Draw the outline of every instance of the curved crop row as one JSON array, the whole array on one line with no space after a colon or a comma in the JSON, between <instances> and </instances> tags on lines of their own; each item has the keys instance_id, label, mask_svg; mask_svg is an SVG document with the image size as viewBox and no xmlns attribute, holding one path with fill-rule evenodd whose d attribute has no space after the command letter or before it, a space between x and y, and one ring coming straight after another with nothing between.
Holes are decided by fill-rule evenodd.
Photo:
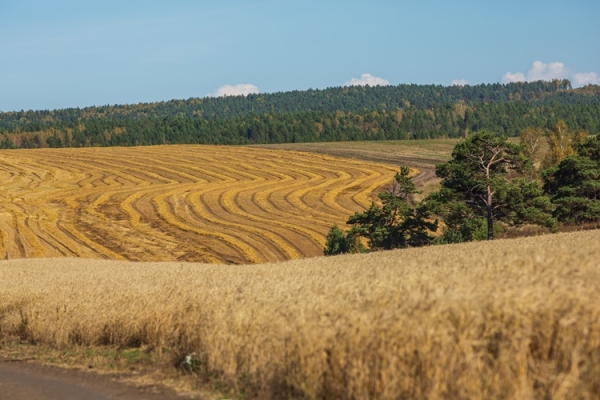
<instances>
[{"instance_id":1,"label":"curved crop row","mask_svg":"<svg viewBox=\"0 0 600 400\"><path fill-rule=\"evenodd\" d=\"M0 152L0 258L43 257L88 257L148 261L165 260L198 261L217 263L256 263L314 256L321 253L329 227L335 223L342 224L350 213L360 211L370 203L374 192L390 182L396 170L393 166L306 153L253 148L184 145L126 148L44 149Z\"/></svg>"}]
</instances>

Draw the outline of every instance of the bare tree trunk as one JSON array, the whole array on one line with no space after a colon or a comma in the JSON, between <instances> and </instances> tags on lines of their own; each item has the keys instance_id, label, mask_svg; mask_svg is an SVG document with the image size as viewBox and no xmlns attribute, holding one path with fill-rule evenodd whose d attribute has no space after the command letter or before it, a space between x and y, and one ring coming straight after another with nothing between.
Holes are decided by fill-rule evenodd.
<instances>
[{"instance_id":1,"label":"bare tree trunk","mask_svg":"<svg viewBox=\"0 0 600 400\"><path fill-rule=\"evenodd\" d=\"M487 213L487 239L489 240L493 240L493 225L492 198L493 194L490 186L488 182L487 189L487 199L486 203Z\"/></svg>"},{"instance_id":2,"label":"bare tree trunk","mask_svg":"<svg viewBox=\"0 0 600 400\"><path fill-rule=\"evenodd\" d=\"M491 205L487 205L487 228L488 226L487 239L489 240L493 240L493 226L492 209Z\"/></svg>"}]
</instances>

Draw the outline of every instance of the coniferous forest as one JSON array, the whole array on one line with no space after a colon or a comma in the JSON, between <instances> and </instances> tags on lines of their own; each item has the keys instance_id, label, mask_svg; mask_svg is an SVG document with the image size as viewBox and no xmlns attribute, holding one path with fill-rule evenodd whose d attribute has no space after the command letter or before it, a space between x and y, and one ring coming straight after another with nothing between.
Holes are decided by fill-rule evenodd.
<instances>
[{"instance_id":1,"label":"coniferous forest","mask_svg":"<svg viewBox=\"0 0 600 400\"><path fill-rule=\"evenodd\" d=\"M559 120L565 121L571 130L581 129L593 134L600 132L600 87L592 85L573 90L568 79L525 83L467 85L463 86L415 85L345 87L242 96L193 98L163 102L33 111L0 112L0 148L119 146L166 144L233 144L368 140L449 138L463 137L472 132L486 130L509 136L516 136L524 129L530 127L550 128Z\"/></svg>"}]
</instances>

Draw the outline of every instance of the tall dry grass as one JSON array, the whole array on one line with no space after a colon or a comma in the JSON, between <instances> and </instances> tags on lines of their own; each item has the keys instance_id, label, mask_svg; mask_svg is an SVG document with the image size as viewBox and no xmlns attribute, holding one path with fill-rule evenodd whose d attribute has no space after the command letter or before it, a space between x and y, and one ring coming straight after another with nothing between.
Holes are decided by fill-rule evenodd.
<instances>
[{"instance_id":1,"label":"tall dry grass","mask_svg":"<svg viewBox=\"0 0 600 400\"><path fill-rule=\"evenodd\" d=\"M201 379L219 380L252 398L404 399L479 398L523 399L600 399L600 230L528 238L324 258L307 259L276 264L235 266L168 263L130 263L69 259L4 261L0 263L0 335L56 347L104 345L125 348L139 345L177 366L193 352L191 367Z\"/></svg>"}]
</instances>

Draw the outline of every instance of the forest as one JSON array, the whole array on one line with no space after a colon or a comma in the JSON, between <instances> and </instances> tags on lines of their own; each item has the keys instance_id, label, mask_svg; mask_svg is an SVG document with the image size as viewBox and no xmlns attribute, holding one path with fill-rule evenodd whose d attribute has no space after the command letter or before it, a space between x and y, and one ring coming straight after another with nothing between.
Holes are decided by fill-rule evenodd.
<instances>
[{"instance_id":1,"label":"forest","mask_svg":"<svg viewBox=\"0 0 600 400\"><path fill-rule=\"evenodd\" d=\"M163 144L233 144L405 139L450 138L464 137L471 132L489 130L508 136L516 136L524 129L532 126L550 128L559 120L565 121L571 129L582 129L592 134L600 132L600 87L593 84L574 90L568 80L463 86L415 85L347 87L242 96L193 98L163 102L51 110L0 112L0 148L124 146Z\"/></svg>"}]
</instances>

